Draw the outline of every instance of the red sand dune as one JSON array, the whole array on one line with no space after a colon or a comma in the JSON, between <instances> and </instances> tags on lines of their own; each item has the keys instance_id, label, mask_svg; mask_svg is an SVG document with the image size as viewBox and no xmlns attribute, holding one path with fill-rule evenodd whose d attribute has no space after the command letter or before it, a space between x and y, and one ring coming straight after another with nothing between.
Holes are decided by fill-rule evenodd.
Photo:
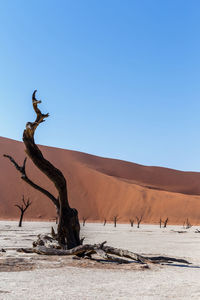
<instances>
[{"instance_id":1,"label":"red sand dune","mask_svg":"<svg viewBox=\"0 0 200 300\"><path fill-rule=\"evenodd\" d=\"M114 159L103 158L79 152L43 146L40 146L44 156L63 172L66 177L68 185L70 205L78 209L80 218L87 217L91 220L102 220L105 218L110 221L114 215L119 215L121 222L129 222L129 219L144 214L143 220L147 223L159 223L160 216L163 219L169 216L169 223L174 224L182 224L187 217L192 224L200 224L200 173L194 172L185 172L159 167L149 167ZM20 174L2 154L8 154L14 157L17 162L21 164L25 156L24 147L22 142L0 137L0 165L1 169L0 178L0 219L13 219L17 218L19 214L18 210L14 205L21 201L22 194L31 199L33 203L26 213L26 219L51 219L55 217L55 209L48 198L28 185L20 179ZM27 166L27 174L34 181L56 195L55 189L52 183L28 159Z\"/></svg>"}]
</instances>

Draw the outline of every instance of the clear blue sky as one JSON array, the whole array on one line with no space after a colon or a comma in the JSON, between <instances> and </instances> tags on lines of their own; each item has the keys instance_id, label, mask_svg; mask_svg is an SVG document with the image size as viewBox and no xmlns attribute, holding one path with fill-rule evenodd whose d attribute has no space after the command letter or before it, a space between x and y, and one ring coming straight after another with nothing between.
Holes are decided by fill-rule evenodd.
<instances>
[{"instance_id":1,"label":"clear blue sky","mask_svg":"<svg viewBox=\"0 0 200 300\"><path fill-rule=\"evenodd\" d=\"M44 113L49 112L51 116L38 129L36 135L36 143L81 151L102 156L122 159L148 165L156 165L185 170L200 171L200 1L178 0L141 0L98 0L62 0L0 0L0 95L1 107L0 136L21 140L26 122L34 120L31 103L31 94L34 89L38 89L38 98L43 100L41 108Z\"/></svg>"}]
</instances>

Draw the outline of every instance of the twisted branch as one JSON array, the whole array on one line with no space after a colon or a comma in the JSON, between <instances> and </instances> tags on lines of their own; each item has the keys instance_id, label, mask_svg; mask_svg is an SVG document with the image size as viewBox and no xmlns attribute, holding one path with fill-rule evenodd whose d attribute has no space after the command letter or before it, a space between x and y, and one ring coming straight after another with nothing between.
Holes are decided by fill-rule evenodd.
<instances>
[{"instance_id":1,"label":"twisted branch","mask_svg":"<svg viewBox=\"0 0 200 300\"><path fill-rule=\"evenodd\" d=\"M34 188L38 190L45 195L51 200L58 210L59 210L59 203L58 199L57 199L49 192L45 189L36 184L31 180L28 177L26 173L26 164L27 158L25 158L22 166L19 166L17 162L14 159L14 158L9 155L5 154L3 156L9 159L11 162L15 167L21 174L21 179L25 181L27 183Z\"/></svg>"}]
</instances>

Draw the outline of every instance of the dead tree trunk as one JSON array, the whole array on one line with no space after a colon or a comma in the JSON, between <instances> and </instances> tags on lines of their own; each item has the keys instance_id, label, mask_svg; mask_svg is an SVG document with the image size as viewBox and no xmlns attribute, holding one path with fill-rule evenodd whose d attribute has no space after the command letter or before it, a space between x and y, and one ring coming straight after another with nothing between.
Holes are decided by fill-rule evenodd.
<instances>
[{"instance_id":1,"label":"dead tree trunk","mask_svg":"<svg viewBox=\"0 0 200 300\"><path fill-rule=\"evenodd\" d=\"M118 215L114 216L113 217L114 227L116 227L117 222L119 219Z\"/></svg>"},{"instance_id":2,"label":"dead tree trunk","mask_svg":"<svg viewBox=\"0 0 200 300\"><path fill-rule=\"evenodd\" d=\"M21 205L17 204L15 206L19 208L21 212L20 216L19 225L17 226L21 227L22 225L23 217L25 212L32 203L31 203L29 199L26 201L25 202L24 196L23 194L22 199L22 203Z\"/></svg>"},{"instance_id":3,"label":"dead tree trunk","mask_svg":"<svg viewBox=\"0 0 200 300\"><path fill-rule=\"evenodd\" d=\"M67 184L65 178L60 170L53 166L49 161L44 158L42 153L38 147L35 143L34 139L34 135L35 131L39 124L45 121L44 119L50 115L48 114L42 114L37 105L42 102L35 99L36 89L32 96L32 102L34 110L37 116L35 122L28 122L24 131L23 135L23 139L26 149L27 154L33 162L54 184L58 192L58 198L56 198L46 190L33 183L26 175L25 168L26 158L22 167L21 167L14 162L10 156L6 156L13 162L15 166L22 174L22 179L49 197L56 207L57 211L59 215L58 226L58 240L61 245L65 246L69 249L80 245L80 226L78 218L78 214L77 210L69 206L67 188Z\"/></svg>"},{"instance_id":4,"label":"dead tree trunk","mask_svg":"<svg viewBox=\"0 0 200 300\"><path fill-rule=\"evenodd\" d=\"M103 225L105 226L107 222L107 219L104 219L104 221Z\"/></svg>"},{"instance_id":5,"label":"dead tree trunk","mask_svg":"<svg viewBox=\"0 0 200 300\"><path fill-rule=\"evenodd\" d=\"M163 222L161 218L160 217L159 223L161 229L162 226L162 222Z\"/></svg>"},{"instance_id":6,"label":"dead tree trunk","mask_svg":"<svg viewBox=\"0 0 200 300\"><path fill-rule=\"evenodd\" d=\"M130 220L131 227L133 227L134 221L134 219L130 219L129 222Z\"/></svg>"},{"instance_id":7,"label":"dead tree trunk","mask_svg":"<svg viewBox=\"0 0 200 300\"><path fill-rule=\"evenodd\" d=\"M168 217L164 222L163 228L166 228L167 227L168 219L169 221Z\"/></svg>"},{"instance_id":8,"label":"dead tree trunk","mask_svg":"<svg viewBox=\"0 0 200 300\"><path fill-rule=\"evenodd\" d=\"M140 224L143 218L143 215L141 215L140 218L136 216L137 222L137 228L140 228Z\"/></svg>"}]
</instances>

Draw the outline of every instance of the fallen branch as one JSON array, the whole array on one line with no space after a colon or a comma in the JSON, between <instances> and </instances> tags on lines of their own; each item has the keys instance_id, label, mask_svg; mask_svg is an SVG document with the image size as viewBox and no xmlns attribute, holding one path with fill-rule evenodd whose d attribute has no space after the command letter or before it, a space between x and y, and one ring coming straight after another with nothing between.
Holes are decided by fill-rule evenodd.
<instances>
[{"instance_id":1,"label":"fallen branch","mask_svg":"<svg viewBox=\"0 0 200 300\"><path fill-rule=\"evenodd\" d=\"M56 240L49 236L45 235L39 235L37 241L33 243L34 248L24 248L18 249L18 252L31 253L36 253L42 255L48 255L67 256L71 255L75 256L91 258L94 254L104 259L104 261L113 262L121 264L126 264L136 262L142 264L148 264L155 263L153 264L168 263L175 263L173 262L184 264L191 264L187 260L170 257L162 256L156 256L152 257L144 256L138 254L130 251L108 246L105 246L106 242L101 243L92 245L88 244L78 246L71 249L60 249L58 244Z\"/></svg>"}]
</instances>

